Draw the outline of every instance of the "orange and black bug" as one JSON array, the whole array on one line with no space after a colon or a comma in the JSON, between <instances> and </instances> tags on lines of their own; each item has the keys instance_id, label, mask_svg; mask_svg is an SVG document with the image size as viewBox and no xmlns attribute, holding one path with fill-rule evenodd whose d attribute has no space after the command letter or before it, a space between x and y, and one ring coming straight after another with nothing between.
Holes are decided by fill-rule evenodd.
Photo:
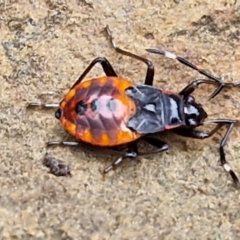
<instances>
[{"instance_id":1,"label":"orange and black bug","mask_svg":"<svg viewBox=\"0 0 240 240\"><path fill-rule=\"evenodd\" d=\"M159 89L152 86L154 78L154 67L151 61L116 47L108 28L106 30L111 39L111 42L116 51L123 54L141 61L147 65L147 71L144 84L134 84L128 80L118 77L110 62L105 58L99 57L93 60L62 100L59 104L39 104L33 103L29 106L54 107L58 107L55 113L55 117L59 119L65 130L77 139L77 142L57 141L52 141L47 144L52 145L78 145L78 141L82 141L100 147L113 147L126 144L127 150L109 166L103 171L106 173L114 168L126 158L135 158L140 155L137 146L137 140L142 139L157 148L154 152L161 152L168 149L168 144L149 135L155 133L167 130L171 130L180 135L188 137L203 139L211 136L223 125L227 124L230 126L220 146L220 155L225 159L224 154L223 147L236 121L220 119L206 122L207 114L200 104L196 103L194 99L191 95L200 84L216 84L218 87L210 98L215 97L224 87L229 85L224 83L219 79L199 69L195 66L183 58L181 62L198 71L210 79L198 79L194 81L177 94L169 91ZM89 72L97 63L100 63L106 76L82 81ZM210 133L206 133L195 130L195 128L209 122L218 124ZM231 175L236 183L238 179L225 160L224 167Z\"/></svg>"}]
</instances>

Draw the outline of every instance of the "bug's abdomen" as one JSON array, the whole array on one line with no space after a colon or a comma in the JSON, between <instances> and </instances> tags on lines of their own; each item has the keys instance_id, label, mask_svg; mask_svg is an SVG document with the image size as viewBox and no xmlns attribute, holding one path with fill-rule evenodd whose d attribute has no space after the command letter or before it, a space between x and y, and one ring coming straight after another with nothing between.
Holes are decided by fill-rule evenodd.
<instances>
[{"instance_id":1,"label":"bug's abdomen","mask_svg":"<svg viewBox=\"0 0 240 240\"><path fill-rule=\"evenodd\" d=\"M103 77L100 78L84 81L70 90L61 103L60 106L62 113L60 120L64 128L77 139L94 145L103 146L114 146L130 142L138 139L141 135L127 127L127 121L136 113L136 106L133 100L125 94L125 89L130 86L132 86L132 83L126 80L115 77Z\"/></svg>"}]
</instances>

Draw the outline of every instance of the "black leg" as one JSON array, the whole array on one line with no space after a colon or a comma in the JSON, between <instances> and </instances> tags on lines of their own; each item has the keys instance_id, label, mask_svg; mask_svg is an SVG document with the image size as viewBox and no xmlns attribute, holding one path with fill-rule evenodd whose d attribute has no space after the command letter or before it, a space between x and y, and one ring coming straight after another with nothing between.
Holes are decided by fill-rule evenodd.
<instances>
[{"instance_id":1,"label":"black leg","mask_svg":"<svg viewBox=\"0 0 240 240\"><path fill-rule=\"evenodd\" d=\"M145 83L143 84L149 85L153 85L154 75L154 67L153 63L149 60L139 56L132 53L119 48L120 47L117 47L115 42L114 41L110 30L108 26L107 27L106 25L105 30L107 34L110 38L111 43L114 49L119 53L133 58L139 60L143 62L147 65L147 71L145 79Z\"/></svg>"},{"instance_id":2,"label":"black leg","mask_svg":"<svg viewBox=\"0 0 240 240\"><path fill-rule=\"evenodd\" d=\"M146 49L146 51L153 53L162 55L168 58L175 59L181 63L197 71L201 74L207 77L212 80L213 84L214 82L219 85L217 89L212 93L209 99L211 99L218 95L222 90L224 87L228 86L232 86L232 84L224 84L219 77L214 76L206 71L197 67L197 66L190 62L184 58L176 55L173 53L159 49L155 48L150 48L152 49Z\"/></svg>"},{"instance_id":3,"label":"black leg","mask_svg":"<svg viewBox=\"0 0 240 240\"><path fill-rule=\"evenodd\" d=\"M153 53L162 55L168 58L175 59L177 60L181 63L197 71L201 74L211 79L216 82L221 83L221 79L209 73L204 70L197 67L197 66L190 62L186 59L182 57L178 56L173 53L159 49L155 48L149 48L151 49L146 49L146 51Z\"/></svg>"},{"instance_id":4,"label":"black leg","mask_svg":"<svg viewBox=\"0 0 240 240\"><path fill-rule=\"evenodd\" d=\"M103 174L105 174L112 170L113 170L122 162L127 158L132 158L132 159L137 157L138 156L138 152L137 147L135 143L133 143L128 145L128 150L122 156L117 159L110 165L104 169ZM47 144L47 146L76 146L80 144L80 142L74 141L49 141Z\"/></svg>"},{"instance_id":5,"label":"black leg","mask_svg":"<svg viewBox=\"0 0 240 240\"><path fill-rule=\"evenodd\" d=\"M144 153L142 152L137 155L141 156L146 155L153 154L161 152L168 150L169 147L168 144L156 138L148 136L143 136L145 137L141 138L149 144L157 148L155 151L148 152Z\"/></svg>"},{"instance_id":6,"label":"black leg","mask_svg":"<svg viewBox=\"0 0 240 240\"><path fill-rule=\"evenodd\" d=\"M103 174L105 174L112 170L113 170L122 162L127 158L132 158L132 159L137 157L138 155L138 150L135 142L128 144L127 148L128 148L126 152L120 157L117 159L110 165L104 169ZM47 146L76 146L80 144L80 142L74 141L51 141L47 143Z\"/></svg>"},{"instance_id":7,"label":"black leg","mask_svg":"<svg viewBox=\"0 0 240 240\"><path fill-rule=\"evenodd\" d=\"M144 136L143 139L144 140L151 145L157 148L157 149L158 150L144 153L139 153L138 150L136 143L137 142L135 142L128 144L127 148L128 148L126 152L120 157L116 159L113 163L104 169L103 174L105 174L114 169L127 158L130 158L134 159L140 156L146 155L153 154L167 150L168 150L168 145L164 142L155 138L147 136ZM79 142L75 141L51 141L47 143L47 146L75 146L79 145Z\"/></svg>"},{"instance_id":8,"label":"black leg","mask_svg":"<svg viewBox=\"0 0 240 240\"><path fill-rule=\"evenodd\" d=\"M82 81L85 77L97 63L100 63L103 69L103 70L107 76L114 76L116 77L117 75L109 61L106 58L100 57L96 58L95 58L84 71L80 76L73 86L71 87L73 88ZM56 108L60 105L59 104L53 103L31 103L27 106L28 108L33 107L51 108Z\"/></svg>"},{"instance_id":9,"label":"black leg","mask_svg":"<svg viewBox=\"0 0 240 240\"><path fill-rule=\"evenodd\" d=\"M184 128L180 128L172 129L172 133L173 132L181 136L192 138L199 139L203 139L211 137L211 136L219 130L222 126L222 124L217 124L215 128L213 129L208 133L201 131L196 130L194 129Z\"/></svg>"},{"instance_id":10,"label":"black leg","mask_svg":"<svg viewBox=\"0 0 240 240\"><path fill-rule=\"evenodd\" d=\"M138 156L136 152L132 151L128 152L127 152L122 155L122 156L117 159L110 165L104 169L103 174L105 174L112 170L116 169L117 166L127 158L131 158L133 159L137 157Z\"/></svg>"},{"instance_id":11,"label":"black leg","mask_svg":"<svg viewBox=\"0 0 240 240\"><path fill-rule=\"evenodd\" d=\"M144 140L151 145L157 148L157 149L158 150L144 153L139 153L138 150L137 146L135 142L128 144L127 148L129 149L122 155L122 156L117 159L110 165L104 169L103 174L105 174L114 169L122 162L127 158L137 158L135 157L146 155L153 154L164 151L168 149L168 145L164 142L152 137L146 136L144 136L143 139ZM51 141L47 143L47 146L76 146L80 144L79 142L75 141Z\"/></svg>"},{"instance_id":12,"label":"black leg","mask_svg":"<svg viewBox=\"0 0 240 240\"><path fill-rule=\"evenodd\" d=\"M233 181L237 187L240 187L240 182L234 171L232 170L230 166L227 162L225 156L224 147L226 144L228 138L234 126L234 125L237 121L229 119L218 119L216 120L210 120L203 123L204 124L213 123L217 124L215 128L209 133L206 133L192 129L187 129L181 128L183 129L178 129L172 130L176 133L183 136L188 137L199 139L203 139L211 137L216 131L224 125L228 125L227 131L226 132L220 143L219 151L220 155L220 161L222 166L231 176L233 180Z\"/></svg>"},{"instance_id":13,"label":"black leg","mask_svg":"<svg viewBox=\"0 0 240 240\"><path fill-rule=\"evenodd\" d=\"M168 150L168 144L167 144L164 142L155 138L147 136L144 136L142 139L151 145L157 148L157 150L156 151L146 152L138 152L138 148L137 147L136 142L132 143L128 145L128 150L122 156L117 159L110 165L104 169L103 174L105 174L112 170L113 170L122 162L127 158L131 158L134 159L140 156L158 153L164 151Z\"/></svg>"},{"instance_id":14,"label":"black leg","mask_svg":"<svg viewBox=\"0 0 240 240\"><path fill-rule=\"evenodd\" d=\"M136 142L132 142L134 143L129 143L128 145L128 149L122 156L118 158L110 165L104 169L103 174L105 174L112 170L116 169L116 167L126 159L129 158L133 159L137 158L138 154L138 150L137 147Z\"/></svg>"},{"instance_id":15,"label":"black leg","mask_svg":"<svg viewBox=\"0 0 240 240\"><path fill-rule=\"evenodd\" d=\"M229 119L216 119L218 120L213 120L206 122L208 123L212 123L228 125L227 131L226 132L220 143L220 149L219 147L220 156L220 160L221 164L225 170L226 171L230 174L233 180L233 181L237 187L240 187L240 182L234 171L232 170L230 166L227 162L225 156L224 147L226 144L228 138L233 128L235 123L237 123L237 121Z\"/></svg>"},{"instance_id":16,"label":"black leg","mask_svg":"<svg viewBox=\"0 0 240 240\"><path fill-rule=\"evenodd\" d=\"M211 81L213 80L203 79L199 79L195 80L188 85L181 91L180 92L179 94L184 96L184 98L187 98L199 85L204 84L216 84L216 82ZM223 84L222 84L210 95L209 100L213 98L220 93L223 87Z\"/></svg>"},{"instance_id":17,"label":"black leg","mask_svg":"<svg viewBox=\"0 0 240 240\"><path fill-rule=\"evenodd\" d=\"M84 71L80 76L76 82L72 87L73 88L82 81L85 77L97 63L100 63L102 67L104 72L105 72L106 76L114 76L116 77L117 75L109 61L105 58L103 57L99 57L95 59L94 59Z\"/></svg>"}]
</instances>

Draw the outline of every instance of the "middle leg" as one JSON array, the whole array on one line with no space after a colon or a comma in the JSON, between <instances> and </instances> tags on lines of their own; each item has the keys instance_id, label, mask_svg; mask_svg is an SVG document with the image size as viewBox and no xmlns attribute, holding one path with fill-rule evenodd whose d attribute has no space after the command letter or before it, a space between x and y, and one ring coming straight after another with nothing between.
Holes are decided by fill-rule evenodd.
<instances>
[{"instance_id":1,"label":"middle leg","mask_svg":"<svg viewBox=\"0 0 240 240\"><path fill-rule=\"evenodd\" d=\"M135 142L128 144L128 148L126 152L121 156L118 158L110 165L104 169L103 174L105 174L112 170L113 170L121 163L126 159L128 158L135 159L139 156L141 156L158 153L161 152L168 150L168 144L162 141L152 137L146 136L144 136L143 139L145 141L149 144L157 148L155 151L140 153L138 150L136 142Z\"/></svg>"},{"instance_id":2,"label":"middle leg","mask_svg":"<svg viewBox=\"0 0 240 240\"><path fill-rule=\"evenodd\" d=\"M106 25L105 30L110 39L112 45L115 50L119 53L130 57L141 61L145 63L147 66L147 71L145 79L145 83L143 84L149 85L153 85L154 75L154 67L153 63L149 60L145 58L141 57L137 55L122 49L118 47L117 46L113 39L111 32L108 26L107 27Z\"/></svg>"}]
</instances>

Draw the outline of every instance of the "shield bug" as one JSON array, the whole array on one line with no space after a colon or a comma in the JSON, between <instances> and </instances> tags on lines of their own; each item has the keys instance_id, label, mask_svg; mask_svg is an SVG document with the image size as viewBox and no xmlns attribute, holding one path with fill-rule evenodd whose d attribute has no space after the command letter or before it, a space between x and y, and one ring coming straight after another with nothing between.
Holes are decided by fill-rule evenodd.
<instances>
[{"instance_id":1,"label":"shield bug","mask_svg":"<svg viewBox=\"0 0 240 240\"><path fill-rule=\"evenodd\" d=\"M78 145L81 141L99 147L113 147L126 145L126 151L109 166L104 170L104 174L115 168L119 164L126 158L135 158L140 155L137 146L137 140L142 139L157 149L151 153L161 152L168 149L168 144L150 135L167 130L171 130L178 134L183 136L202 139L210 137L224 124L230 126L220 146L220 154L224 155L223 147L233 127L235 121L222 119L207 121L218 125L209 133L206 133L195 130L195 128L206 123L207 114L204 110L201 105L197 103L191 95L198 86L202 84L212 84L217 85L217 90L209 97L212 98L219 94L223 87L228 86L219 79L212 76L203 71L198 71L210 79L198 79L194 81L177 94L170 91L158 89L152 86L154 78L154 67L151 61L142 57L118 48L113 40L112 36L108 27L106 27L106 31L115 50L120 53L141 61L147 65L147 70L144 84L136 84L124 78L118 76L110 63L106 58L100 57L94 59L77 80L59 104L35 103L28 104L31 106L38 106L47 108L52 107L58 107L55 113L55 117L59 120L65 130L71 135L75 137L77 141L51 141L47 145ZM106 76L85 80L85 77L97 63L100 63ZM224 162L223 167L229 172L236 183L238 179L223 157Z\"/></svg>"}]
</instances>

